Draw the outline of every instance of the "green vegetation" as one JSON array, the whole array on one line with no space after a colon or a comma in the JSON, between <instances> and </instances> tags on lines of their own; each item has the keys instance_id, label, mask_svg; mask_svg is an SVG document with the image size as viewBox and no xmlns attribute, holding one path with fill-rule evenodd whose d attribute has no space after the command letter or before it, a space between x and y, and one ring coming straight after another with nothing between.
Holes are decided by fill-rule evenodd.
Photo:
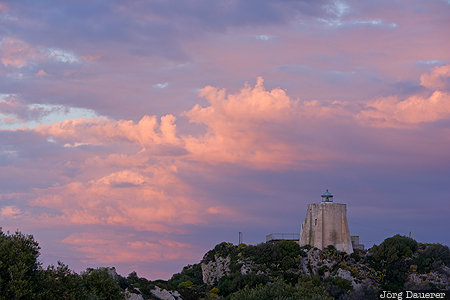
<instances>
[{"instance_id":1,"label":"green vegetation","mask_svg":"<svg viewBox=\"0 0 450 300\"><path fill-rule=\"evenodd\" d=\"M0 232L0 299L90 299L94 300L107 299L125 299L126 292L140 294L146 299L156 299L152 293L157 288L179 292L184 300L206 299L376 299L379 289L399 290L416 285L421 288L438 290L448 288L448 276L450 269L450 247L438 244L419 244L412 239L398 235L387 239L382 243L366 251L361 251L348 255L330 246L322 251L309 247L300 247L294 241L278 241L253 245L221 243L206 253L200 263L184 267L180 273L174 274L169 281L160 280L152 281L139 277L134 271L126 277L119 276L113 268L88 269L80 274L74 272L61 262L54 266L50 266L44 269L38 260L40 247L31 235L25 235L19 232L12 234ZM205 268L213 268L221 264L221 274L217 275L215 271L202 271L202 263ZM216 275L209 285L203 282L203 278L212 274Z\"/></svg>"},{"instance_id":2,"label":"green vegetation","mask_svg":"<svg viewBox=\"0 0 450 300\"><path fill-rule=\"evenodd\" d=\"M410 238L398 235L394 235L396 236L386 239L381 245L372 247L370 250L373 254L373 259L372 266L382 274L382 288L389 290L400 290L402 289L407 278L411 263L411 259L418 248L418 243L414 240Z\"/></svg>"},{"instance_id":3,"label":"green vegetation","mask_svg":"<svg viewBox=\"0 0 450 300\"><path fill-rule=\"evenodd\" d=\"M124 293L119 284L119 276L115 274L114 268L109 268L89 269L80 275L70 270L67 266L58 261L58 267L50 266L43 270L38 260L40 247L31 235L25 235L19 232L12 234L6 234L0 231L0 300L21 299L78 299L107 300L124 299ZM111 276L112 272L116 276Z\"/></svg>"},{"instance_id":4,"label":"green vegetation","mask_svg":"<svg viewBox=\"0 0 450 300\"><path fill-rule=\"evenodd\" d=\"M417 257L414 261L414 264L417 265L417 271L420 273L428 273L433 270L437 270L438 272L442 272L444 266L450 265L450 250L448 246L444 246L440 244L421 244L418 253Z\"/></svg>"},{"instance_id":5,"label":"green vegetation","mask_svg":"<svg viewBox=\"0 0 450 300\"><path fill-rule=\"evenodd\" d=\"M321 285L320 282L315 282L309 278L298 281L296 285L289 284L280 279L278 279L270 285L266 284L260 284L254 287L247 286L231 295L229 299L232 300L239 300L243 299L250 300L269 300L273 299L286 300L332 300L333 298L329 296L324 286Z\"/></svg>"},{"instance_id":6,"label":"green vegetation","mask_svg":"<svg viewBox=\"0 0 450 300\"><path fill-rule=\"evenodd\" d=\"M40 266L37 260L39 253L39 248L38 244L31 235L24 235L18 232L12 235L5 234L1 231L0 236L0 294L3 299L30 299L34 297L38 288L39 276L38 270Z\"/></svg>"},{"instance_id":7,"label":"green vegetation","mask_svg":"<svg viewBox=\"0 0 450 300\"><path fill-rule=\"evenodd\" d=\"M159 285L160 287L164 286L166 289L179 291L183 295L183 299L188 300L195 299L199 299L205 297L207 293L206 286L203 282L202 275L201 264L195 264L191 265L185 266L181 272L173 275L166 285Z\"/></svg>"}]
</instances>

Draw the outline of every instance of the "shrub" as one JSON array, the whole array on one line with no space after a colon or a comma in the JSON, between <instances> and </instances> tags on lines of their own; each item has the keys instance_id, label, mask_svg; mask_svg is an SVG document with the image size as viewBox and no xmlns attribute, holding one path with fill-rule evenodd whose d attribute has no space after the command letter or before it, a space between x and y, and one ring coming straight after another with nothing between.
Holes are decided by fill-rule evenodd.
<instances>
[{"instance_id":1,"label":"shrub","mask_svg":"<svg viewBox=\"0 0 450 300\"><path fill-rule=\"evenodd\" d=\"M407 259L413 257L414 252L418 249L418 243L414 240L410 238L398 235L384 240L379 246L373 246L370 250L373 254L372 264L374 268L382 273L382 288L393 290L401 290L406 280L410 263Z\"/></svg>"},{"instance_id":2,"label":"shrub","mask_svg":"<svg viewBox=\"0 0 450 300\"><path fill-rule=\"evenodd\" d=\"M202 285L203 283L201 264L195 264L193 265L189 265L184 267L183 270L179 273L174 274L170 280L168 281L169 285L173 288L177 287L181 282L190 281L198 285Z\"/></svg>"},{"instance_id":3,"label":"shrub","mask_svg":"<svg viewBox=\"0 0 450 300\"><path fill-rule=\"evenodd\" d=\"M349 292L353 290L352 282L343 278L339 277L330 277L326 279L325 280L326 288L329 294L332 296L336 299L341 299L344 295L348 295Z\"/></svg>"},{"instance_id":4,"label":"shrub","mask_svg":"<svg viewBox=\"0 0 450 300\"><path fill-rule=\"evenodd\" d=\"M296 258L302 255L302 251L300 247L296 242L292 241L275 241L277 242L262 243L255 246L248 245L245 249L242 249L242 255L249 258L253 261L258 264L263 264L270 268L273 265L280 265L284 269L295 267Z\"/></svg>"},{"instance_id":5,"label":"shrub","mask_svg":"<svg viewBox=\"0 0 450 300\"><path fill-rule=\"evenodd\" d=\"M417 266L417 271L420 273L427 273L432 270L441 271L443 266L450 266L450 251L449 247L439 244L427 244L423 250L419 253L417 257L414 261Z\"/></svg>"},{"instance_id":6,"label":"shrub","mask_svg":"<svg viewBox=\"0 0 450 300\"><path fill-rule=\"evenodd\" d=\"M268 281L268 277L263 274L258 275L253 273L249 274L243 275L239 273L236 273L229 275L222 279L217 286L219 290L219 295L226 296L235 292L245 287L253 287L259 284L266 284Z\"/></svg>"},{"instance_id":7,"label":"shrub","mask_svg":"<svg viewBox=\"0 0 450 300\"><path fill-rule=\"evenodd\" d=\"M202 262L205 262L214 261L216 257L223 257L232 256L233 253L234 254L236 255L238 247L232 244L232 243L223 242L215 246L215 248L207 252L204 256Z\"/></svg>"},{"instance_id":8,"label":"shrub","mask_svg":"<svg viewBox=\"0 0 450 300\"><path fill-rule=\"evenodd\" d=\"M243 299L250 300L267 300L271 299L296 300L306 299L311 300L317 300L319 299L324 300L333 299L328 294L324 287L308 280L300 280L296 285L286 284L283 280L279 279L272 284L258 285L254 287L246 287L231 295L230 300L239 300Z\"/></svg>"},{"instance_id":9,"label":"shrub","mask_svg":"<svg viewBox=\"0 0 450 300\"><path fill-rule=\"evenodd\" d=\"M383 241L383 243L370 249L374 256L375 261L387 265L396 261L403 257L412 257L414 253L418 248L418 243L411 238L399 235L395 235L394 237L388 238Z\"/></svg>"}]
</instances>

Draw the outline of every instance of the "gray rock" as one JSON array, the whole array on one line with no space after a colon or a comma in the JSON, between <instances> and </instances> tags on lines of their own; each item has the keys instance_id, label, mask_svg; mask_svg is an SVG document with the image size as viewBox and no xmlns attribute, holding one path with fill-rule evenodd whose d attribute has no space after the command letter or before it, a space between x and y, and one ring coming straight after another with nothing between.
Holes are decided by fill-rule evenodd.
<instances>
[{"instance_id":1,"label":"gray rock","mask_svg":"<svg viewBox=\"0 0 450 300\"><path fill-rule=\"evenodd\" d=\"M224 276L230 273L230 266L231 258L229 257L224 258L219 256L215 258L215 261L211 261L207 263L201 263L203 282L209 285L212 285Z\"/></svg>"},{"instance_id":2,"label":"gray rock","mask_svg":"<svg viewBox=\"0 0 450 300\"><path fill-rule=\"evenodd\" d=\"M414 290L422 290L429 289L434 286L436 286L446 290L450 289L450 278L449 276L450 272L450 268L444 267L442 273L435 272L433 271L429 273L423 274L419 274L415 272L409 274L404 286L405 289Z\"/></svg>"},{"instance_id":3,"label":"gray rock","mask_svg":"<svg viewBox=\"0 0 450 300\"><path fill-rule=\"evenodd\" d=\"M126 289L125 294L125 300L144 300L143 296L140 294L132 293L127 290L129 289Z\"/></svg>"},{"instance_id":4,"label":"gray rock","mask_svg":"<svg viewBox=\"0 0 450 300\"><path fill-rule=\"evenodd\" d=\"M151 290L152 295L157 298L161 300L182 300L181 296L178 291L169 291L165 289L161 289L160 287L156 286L155 287L155 288Z\"/></svg>"},{"instance_id":5,"label":"gray rock","mask_svg":"<svg viewBox=\"0 0 450 300\"><path fill-rule=\"evenodd\" d=\"M245 259L241 259L237 262L240 264L242 264L240 271L242 275L247 275L245 274L253 273L256 268L256 266L252 261Z\"/></svg>"}]
</instances>

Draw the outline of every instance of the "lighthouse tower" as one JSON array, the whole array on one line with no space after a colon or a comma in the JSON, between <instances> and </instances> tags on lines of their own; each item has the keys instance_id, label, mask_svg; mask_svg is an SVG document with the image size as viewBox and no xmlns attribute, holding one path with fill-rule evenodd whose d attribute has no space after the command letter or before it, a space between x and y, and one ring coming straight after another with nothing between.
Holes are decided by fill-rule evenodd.
<instances>
[{"instance_id":1,"label":"lighthouse tower","mask_svg":"<svg viewBox=\"0 0 450 300\"><path fill-rule=\"evenodd\" d=\"M321 195L322 199L321 203L316 203L308 204L308 207L305 219L302 224L301 233L299 242L300 246L310 245L311 246L322 250L332 244L337 250L345 252L349 254L353 252L353 248L346 215L346 204L334 203L333 200L333 195L327 191Z\"/></svg>"}]
</instances>

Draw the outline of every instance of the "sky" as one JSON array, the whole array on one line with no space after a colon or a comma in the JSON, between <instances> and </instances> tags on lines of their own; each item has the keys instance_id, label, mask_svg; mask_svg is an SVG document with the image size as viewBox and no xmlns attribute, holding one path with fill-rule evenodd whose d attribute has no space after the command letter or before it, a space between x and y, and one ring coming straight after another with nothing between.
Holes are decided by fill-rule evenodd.
<instances>
[{"instance_id":1,"label":"sky","mask_svg":"<svg viewBox=\"0 0 450 300\"><path fill-rule=\"evenodd\" d=\"M149 279L167 279L187 265L199 262L204 253L222 241L237 243L239 231L247 244L261 244L269 233L298 233L309 203L320 202L320 195L328 188L337 203L346 203L350 232L368 247L396 234L410 235L419 242L450 244L450 8L450 2L441 0L357 1L186 0L162 1L0 0L0 225L4 231L31 233L40 244L42 265L55 264L60 260L79 273L88 267L113 266L124 276L133 271Z\"/></svg>"}]
</instances>

